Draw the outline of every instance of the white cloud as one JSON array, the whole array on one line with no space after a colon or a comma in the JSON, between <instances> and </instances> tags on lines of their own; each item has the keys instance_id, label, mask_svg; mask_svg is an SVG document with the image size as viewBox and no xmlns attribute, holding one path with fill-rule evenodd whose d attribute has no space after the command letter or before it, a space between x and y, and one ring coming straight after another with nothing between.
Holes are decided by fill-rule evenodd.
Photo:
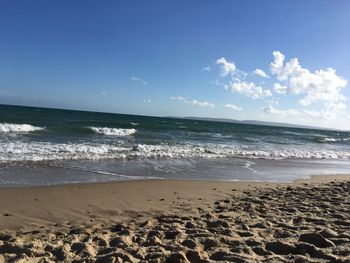
<instances>
[{"instance_id":1,"label":"white cloud","mask_svg":"<svg viewBox=\"0 0 350 263\"><path fill-rule=\"evenodd\" d=\"M260 99L266 97L272 96L270 89L265 89L259 85L257 85L253 82L245 81L245 78L249 75L245 72L240 70L236 67L234 63L228 61L223 57L222 57L216 61L216 64L220 66L221 70L221 76L226 77L224 76L230 75L231 79L230 83L219 83L227 90L238 93L253 99ZM262 77L268 77L266 73L260 69L256 69L254 72Z\"/></svg>"},{"instance_id":2,"label":"white cloud","mask_svg":"<svg viewBox=\"0 0 350 263\"><path fill-rule=\"evenodd\" d=\"M342 111L346 109L348 107L345 104L340 102L340 103L327 102L326 104L325 102L325 105L326 109L334 111Z\"/></svg>"},{"instance_id":3,"label":"white cloud","mask_svg":"<svg viewBox=\"0 0 350 263\"><path fill-rule=\"evenodd\" d=\"M273 54L274 60L275 61L270 64L270 69L272 74L275 75L279 76L280 78L277 79L282 80L283 80L283 77L282 78L281 73L283 66L283 64L285 57L282 53L278 51L274 51ZM280 79L281 77L282 79Z\"/></svg>"},{"instance_id":4,"label":"white cloud","mask_svg":"<svg viewBox=\"0 0 350 263\"><path fill-rule=\"evenodd\" d=\"M347 114L345 110L346 110L347 106L343 103L339 103L327 102L324 109L318 111L312 110L306 110L308 109L303 110L303 113L310 117L315 118L327 120L335 120L338 118L347 118Z\"/></svg>"},{"instance_id":5,"label":"white cloud","mask_svg":"<svg viewBox=\"0 0 350 263\"><path fill-rule=\"evenodd\" d=\"M216 61L216 64L220 66L221 70L221 76L225 77L226 76L230 74L231 75L233 75L235 73L236 67L234 63L232 62L227 61L224 57L222 57Z\"/></svg>"},{"instance_id":6,"label":"white cloud","mask_svg":"<svg viewBox=\"0 0 350 263\"><path fill-rule=\"evenodd\" d=\"M214 107L216 106L212 103L204 101L199 101L195 99L194 99L189 102L189 103L194 106L205 107Z\"/></svg>"},{"instance_id":7,"label":"white cloud","mask_svg":"<svg viewBox=\"0 0 350 263\"><path fill-rule=\"evenodd\" d=\"M252 82L244 82L246 81L241 82L238 80L234 80L237 82L232 82L228 85L225 85L225 89L242 94L253 99L260 99L266 97L272 96L272 95L271 91L267 89L263 89L261 86L257 86Z\"/></svg>"},{"instance_id":8,"label":"white cloud","mask_svg":"<svg viewBox=\"0 0 350 263\"><path fill-rule=\"evenodd\" d=\"M271 99L264 101L270 105L279 105L280 101L280 99L276 97L271 97Z\"/></svg>"},{"instance_id":9,"label":"white cloud","mask_svg":"<svg viewBox=\"0 0 350 263\"><path fill-rule=\"evenodd\" d=\"M321 111L309 110L302 110L303 113L312 118L323 119L324 115L325 116Z\"/></svg>"},{"instance_id":10,"label":"white cloud","mask_svg":"<svg viewBox=\"0 0 350 263\"><path fill-rule=\"evenodd\" d=\"M144 103L151 103L151 99L146 99L145 98Z\"/></svg>"},{"instance_id":11,"label":"white cloud","mask_svg":"<svg viewBox=\"0 0 350 263\"><path fill-rule=\"evenodd\" d=\"M101 93L102 96L106 96L107 94L107 92L103 91Z\"/></svg>"},{"instance_id":12,"label":"white cloud","mask_svg":"<svg viewBox=\"0 0 350 263\"><path fill-rule=\"evenodd\" d=\"M312 70L302 67L297 57L287 60L284 54L279 51L273 51L273 62L269 64L270 73L259 68L257 68L250 74L240 70L233 62L229 61L223 56L216 61L216 65L220 68L222 77L227 77L216 81L215 83L226 90L249 97L253 99L262 99L270 105L262 109L266 113L280 116L283 120L288 117L288 120L291 121L317 124L318 120L321 120L320 125L324 126L344 121L346 122L350 118L345 101L348 99L343 95L343 90L347 84L347 80L337 74L336 70L330 67L322 69ZM287 100L291 102L290 98L294 96L298 102L288 106L288 109L283 109L284 105L280 105L281 109L276 108L282 94L285 98L280 103ZM237 110L234 106L230 107L225 104L224 108L230 108ZM254 78L253 74L260 77L260 79ZM275 118L275 116L271 116L268 118ZM190 103L186 99L185 103Z\"/></svg>"},{"instance_id":13,"label":"white cloud","mask_svg":"<svg viewBox=\"0 0 350 263\"><path fill-rule=\"evenodd\" d=\"M332 103L326 103L325 108L320 110L312 110L306 109L298 110L292 109L282 110L274 108L271 104L266 107L262 109L265 113L283 116L301 116L303 115L310 118L314 119L332 121L336 120L338 118L347 118L346 108L347 108L345 104L343 103L334 103L330 102Z\"/></svg>"},{"instance_id":14,"label":"white cloud","mask_svg":"<svg viewBox=\"0 0 350 263\"><path fill-rule=\"evenodd\" d=\"M180 96L173 96L169 98L172 100L185 101L186 99L184 97Z\"/></svg>"},{"instance_id":15,"label":"white cloud","mask_svg":"<svg viewBox=\"0 0 350 263\"><path fill-rule=\"evenodd\" d=\"M286 92L288 89L288 87L280 84L281 83L274 83L274 89L277 94L286 94Z\"/></svg>"},{"instance_id":16,"label":"white cloud","mask_svg":"<svg viewBox=\"0 0 350 263\"><path fill-rule=\"evenodd\" d=\"M266 106L268 107L263 108L263 111L266 113L278 115L300 115L300 112L296 110L292 109L282 110L276 109L271 105Z\"/></svg>"},{"instance_id":17,"label":"white cloud","mask_svg":"<svg viewBox=\"0 0 350 263\"><path fill-rule=\"evenodd\" d=\"M323 103L323 108L316 110L305 108L297 112L314 120L333 121L345 119L348 115L346 111L347 106L343 103L346 99L341 90L347 85L347 81L342 77L336 74L336 70L332 68L320 69L313 72L301 66L297 58L293 58L285 63L285 56L279 51L273 52L274 60L270 65L271 72L283 85L279 83L274 83L274 89L277 94L284 94L299 95L304 96L299 100L299 104L305 107L317 103ZM290 114L291 112L274 109L271 105L264 109L265 112L274 114L285 115Z\"/></svg>"},{"instance_id":18,"label":"white cloud","mask_svg":"<svg viewBox=\"0 0 350 263\"><path fill-rule=\"evenodd\" d=\"M131 80L134 81L138 82L144 85L147 85L147 82L144 80L138 77L134 76L133 77L132 75Z\"/></svg>"},{"instance_id":19,"label":"white cloud","mask_svg":"<svg viewBox=\"0 0 350 263\"><path fill-rule=\"evenodd\" d=\"M182 101L183 103L192 105L193 106L204 107L211 108L215 107L215 104L205 101L200 101L196 99L189 100L181 96L175 96L170 98L172 100Z\"/></svg>"},{"instance_id":20,"label":"white cloud","mask_svg":"<svg viewBox=\"0 0 350 263\"><path fill-rule=\"evenodd\" d=\"M202 71L211 71L211 67L212 66L208 65L204 67L203 66Z\"/></svg>"},{"instance_id":21,"label":"white cloud","mask_svg":"<svg viewBox=\"0 0 350 263\"><path fill-rule=\"evenodd\" d=\"M242 108L233 104L224 104L224 107L230 109L237 111L241 111L242 109Z\"/></svg>"},{"instance_id":22,"label":"white cloud","mask_svg":"<svg viewBox=\"0 0 350 263\"><path fill-rule=\"evenodd\" d=\"M276 76L278 80L284 82L287 89L284 90L292 94L299 95L306 95L298 101L301 105L306 106L318 102L337 102L344 101L345 99L341 92L343 88L347 85L347 81L342 77L337 75L335 70L332 68L321 69L311 73L308 69L302 68L297 58L290 59L287 63L284 63L285 56L279 51L273 52L274 62L270 64L271 73Z\"/></svg>"},{"instance_id":23,"label":"white cloud","mask_svg":"<svg viewBox=\"0 0 350 263\"><path fill-rule=\"evenodd\" d=\"M337 112L335 112L331 110L327 109L323 109L318 111L314 110L308 110L306 109L302 111L302 112L309 117L320 120L335 120L335 119L337 116Z\"/></svg>"},{"instance_id":24,"label":"white cloud","mask_svg":"<svg viewBox=\"0 0 350 263\"><path fill-rule=\"evenodd\" d=\"M259 69L255 69L255 71L253 73L258 76L264 78L269 78L269 77L263 70Z\"/></svg>"}]
</instances>

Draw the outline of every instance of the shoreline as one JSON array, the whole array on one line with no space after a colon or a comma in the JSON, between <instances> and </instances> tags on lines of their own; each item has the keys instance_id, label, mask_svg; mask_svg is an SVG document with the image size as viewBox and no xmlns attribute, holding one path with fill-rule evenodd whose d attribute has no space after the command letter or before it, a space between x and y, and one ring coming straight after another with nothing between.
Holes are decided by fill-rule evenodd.
<instances>
[{"instance_id":1,"label":"shoreline","mask_svg":"<svg viewBox=\"0 0 350 263\"><path fill-rule=\"evenodd\" d=\"M0 187L0 232L5 229L11 230L32 227L38 227L39 223L45 224L56 220L58 224L64 224L61 213L69 216L70 220L79 224L89 222L89 219L80 214L77 215L70 210L74 209L81 212L90 210L93 205L99 207L101 216L111 217L102 210L118 211L120 217L124 211L139 213L151 214L157 211L152 207L159 207L158 212L167 209L182 210L181 206L175 207L173 201L182 200L189 206L203 206L205 201L207 205L232 194L232 190L239 192L249 189L260 189L293 186L298 186L302 184L317 184L343 180L350 180L350 175L314 175L307 179L297 179L292 182L266 182L244 181L194 180L172 179L146 179L127 181L122 181L87 183L80 183L53 185L20 187ZM181 195L177 196L175 200L173 195ZM1 216L1 215L9 214L9 216Z\"/></svg>"},{"instance_id":2,"label":"shoreline","mask_svg":"<svg viewBox=\"0 0 350 263\"><path fill-rule=\"evenodd\" d=\"M350 179L350 174L344 174L334 173L336 174L318 175L307 175L308 178L298 178L291 181L269 181L249 180L245 180L235 179L229 180L221 179L223 180L213 179L190 179L156 178L143 179L121 180L117 180L94 182L78 182L62 183L46 185L26 185L0 184L0 191L4 189L33 189L62 187L73 186L99 185L106 185L138 182L136 183L147 182L157 182L162 181L173 182L211 182L215 183L216 182L220 183L224 182L228 183L249 184L273 184L280 185L297 184L301 182L307 181L314 182L327 182L334 179L339 180L345 180Z\"/></svg>"},{"instance_id":3,"label":"shoreline","mask_svg":"<svg viewBox=\"0 0 350 263\"><path fill-rule=\"evenodd\" d=\"M350 257L350 215L343 212L350 208L349 175L329 175L327 176L314 176L310 179L299 179L291 183L245 182L239 181L218 181L158 179L104 183L77 184L15 188L0 188L0 260L3 253L10 254L4 257L5 261L11 258L11 251L28 251L23 256L26 260L34 258L44 258L56 261L61 259L55 251L59 248L64 255L64 260L87 260L87 256L96 260L103 257L112 257L126 261L139 262L136 255L127 249L131 248L145 252L138 258L150 262L161 262L175 254L184 260L171 262L188 262L190 256L185 253L193 253L204 260L216 258L223 260L236 257L238 262L250 262L259 261L265 258L278 259L283 254L280 249L297 249L300 244L295 238L306 230L319 233L323 227L339 233L345 233L345 237L331 239L330 242L339 242L342 252L334 245L331 250L324 252L324 259L342 259L341 252ZM227 239L234 240L246 248L239 252L230 252ZM158 261L147 260L147 256L154 252L148 250L152 247L158 251ZM154 230L162 233L148 240L141 239ZM119 225L128 230L127 237L113 229ZM122 238L121 245L115 247L118 253L112 249L114 238ZM195 249L182 244L187 238L196 243ZM268 249L265 239L278 243L276 248ZM281 230L291 235L285 239L275 237ZM37 246L37 250L23 250L27 243ZM331 218L327 210L335 212L344 218ZM114 251L112 255L103 252L106 246ZM169 230L178 233L172 238L167 238ZM196 235L187 225L192 225L199 231ZM73 242L85 248L75 251ZM94 239L104 240L102 246L94 243ZM321 213L331 221L326 221L320 217ZM227 251L220 256L214 254L219 251ZM262 223L261 228L256 229L254 225ZM210 225L209 221L222 223ZM204 244L214 242L212 247ZM70 246L64 252L66 243ZM189 262L212 262L210 261L193 261ZM50 244L50 250L44 250ZM304 218L296 223L297 218ZM249 242L256 244L251 247Z\"/></svg>"}]
</instances>

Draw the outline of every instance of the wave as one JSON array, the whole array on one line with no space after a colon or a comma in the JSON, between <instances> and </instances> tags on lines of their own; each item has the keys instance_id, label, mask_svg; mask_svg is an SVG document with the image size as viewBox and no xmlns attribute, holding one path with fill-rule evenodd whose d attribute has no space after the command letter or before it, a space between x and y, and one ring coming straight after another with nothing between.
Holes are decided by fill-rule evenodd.
<instances>
[{"instance_id":1,"label":"wave","mask_svg":"<svg viewBox=\"0 0 350 263\"><path fill-rule=\"evenodd\" d=\"M0 123L0 133L25 133L42 130L46 128L34 126L29 124L18 124L4 123Z\"/></svg>"},{"instance_id":2,"label":"wave","mask_svg":"<svg viewBox=\"0 0 350 263\"><path fill-rule=\"evenodd\" d=\"M337 138L329 137L326 137L322 138L318 140L317 141L321 143L330 143L341 142L345 142L350 141L350 138Z\"/></svg>"},{"instance_id":3,"label":"wave","mask_svg":"<svg viewBox=\"0 0 350 263\"><path fill-rule=\"evenodd\" d=\"M113 145L94 143L61 143L39 142L0 142L0 162L4 163L16 161L43 161L66 160L79 160L88 159L92 160L96 159L119 158L125 158L124 154L129 149Z\"/></svg>"},{"instance_id":4,"label":"wave","mask_svg":"<svg viewBox=\"0 0 350 263\"><path fill-rule=\"evenodd\" d=\"M341 139L333 138L324 138L320 141L325 142L334 142L341 141Z\"/></svg>"},{"instance_id":5,"label":"wave","mask_svg":"<svg viewBox=\"0 0 350 263\"><path fill-rule=\"evenodd\" d=\"M96 133L101 134L103 134L109 136L117 136L121 137L125 136L129 136L137 132L137 130L132 128L132 129L115 128L101 127L88 127Z\"/></svg>"},{"instance_id":6,"label":"wave","mask_svg":"<svg viewBox=\"0 0 350 263\"><path fill-rule=\"evenodd\" d=\"M313 150L301 149L299 150L290 148L282 149L259 149L240 146L218 145L213 144L201 145L197 144L159 145L138 144L133 146L128 146L100 143L71 143L27 142L0 142L0 163L19 161L42 161L65 160L77 160L88 159L92 160L101 159L127 159L142 158L146 159L159 158L188 158L192 159L205 158L230 158L263 159L277 160L286 159L350 159L350 152L346 151L326 150Z\"/></svg>"},{"instance_id":7,"label":"wave","mask_svg":"<svg viewBox=\"0 0 350 263\"><path fill-rule=\"evenodd\" d=\"M199 145L194 145L190 144L184 145L175 145L171 146L167 145L151 145L139 144L133 147L134 152L127 154L131 157L162 158L229 158L234 157L238 158L259 159L273 159L277 160L284 159L350 159L350 152L345 151L327 150L313 150L301 149L299 150L290 148L282 149L263 149L259 150L255 147L235 146L213 144Z\"/></svg>"}]
</instances>

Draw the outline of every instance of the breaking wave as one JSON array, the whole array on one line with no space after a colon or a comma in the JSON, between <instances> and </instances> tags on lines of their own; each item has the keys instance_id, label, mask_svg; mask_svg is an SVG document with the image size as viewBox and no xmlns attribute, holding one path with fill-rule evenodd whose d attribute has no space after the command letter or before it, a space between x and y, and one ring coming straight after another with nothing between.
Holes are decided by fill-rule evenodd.
<instances>
[{"instance_id":1,"label":"breaking wave","mask_svg":"<svg viewBox=\"0 0 350 263\"><path fill-rule=\"evenodd\" d=\"M137 132L137 130L135 129L129 129L117 128L99 127L88 127L96 133L105 135L110 136L118 136L122 137L125 136L129 136Z\"/></svg>"},{"instance_id":2,"label":"breaking wave","mask_svg":"<svg viewBox=\"0 0 350 263\"><path fill-rule=\"evenodd\" d=\"M157 145L139 144L132 146L128 146L100 143L74 143L26 142L0 142L0 162L4 163L16 161L50 161L55 160L104 159L160 158L231 158L262 159L278 160L283 159L350 159L350 152L346 151L324 150L315 151L303 149L263 149L259 150L242 146L236 146L207 144L203 145L199 144L171 145Z\"/></svg>"},{"instance_id":3,"label":"breaking wave","mask_svg":"<svg viewBox=\"0 0 350 263\"><path fill-rule=\"evenodd\" d=\"M18 124L4 123L0 123L0 133L25 133L42 130L45 129L42 127L38 127L28 124Z\"/></svg>"},{"instance_id":4,"label":"breaking wave","mask_svg":"<svg viewBox=\"0 0 350 263\"><path fill-rule=\"evenodd\" d=\"M116 158L123 158L123 153L128 149L121 147L105 144L81 143L61 143L39 142L34 142L30 143L24 142L6 142L4 143L0 143L0 162L27 161L42 161L65 160L93 159Z\"/></svg>"},{"instance_id":5,"label":"breaking wave","mask_svg":"<svg viewBox=\"0 0 350 263\"><path fill-rule=\"evenodd\" d=\"M329 137L325 137L320 139L319 138L318 142L323 143L329 143L342 142L346 142L350 141L350 138L337 138Z\"/></svg>"}]
</instances>

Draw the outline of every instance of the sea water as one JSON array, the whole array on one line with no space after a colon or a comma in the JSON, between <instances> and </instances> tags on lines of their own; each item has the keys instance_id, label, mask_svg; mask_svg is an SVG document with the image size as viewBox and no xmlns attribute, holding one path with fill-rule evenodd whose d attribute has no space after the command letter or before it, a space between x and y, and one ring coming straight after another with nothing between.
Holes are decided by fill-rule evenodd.
<instances>
[{"instance_id":1,"label":"sea water","mask_svg":"<svg viewBox=\"0 0 350 263\"><path fill-rule=\"evenodd\" d=\"M278 127L175 118L155 117L67 110L0 105L0 185L7 186L40 185L146 179L169 179L275 181L288 181L313 175L330 174L350 174L350 132L315 129Z\"/></svg>"}]
</instances>

